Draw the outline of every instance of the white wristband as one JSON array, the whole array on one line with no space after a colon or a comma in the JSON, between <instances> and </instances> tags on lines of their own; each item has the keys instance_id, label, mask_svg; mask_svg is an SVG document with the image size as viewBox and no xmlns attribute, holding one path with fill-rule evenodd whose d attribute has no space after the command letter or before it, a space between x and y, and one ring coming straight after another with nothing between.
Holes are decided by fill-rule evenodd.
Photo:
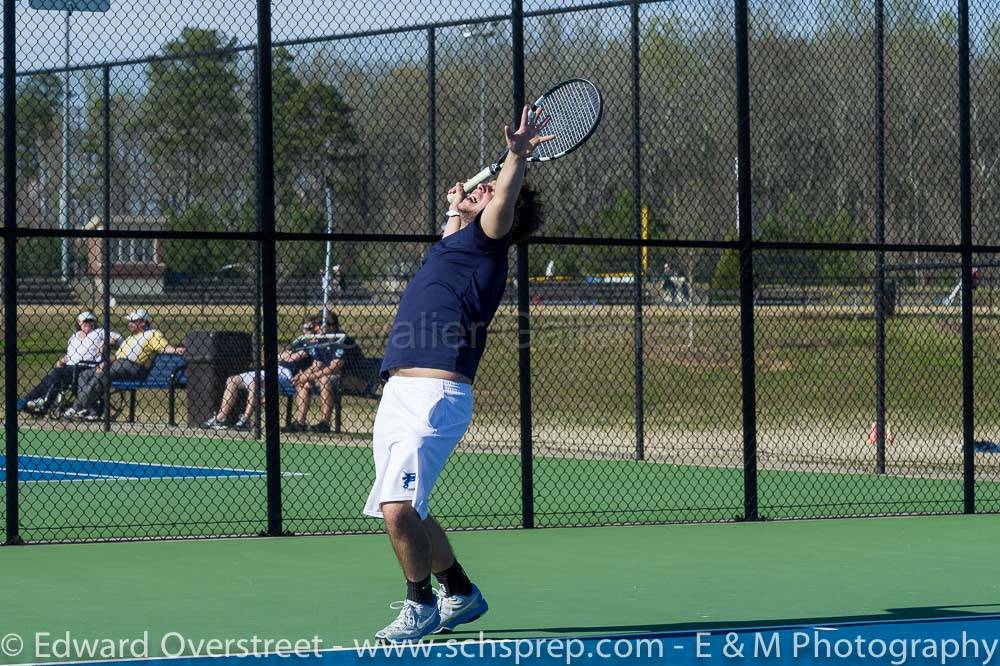
<instances>
[{"instance_id":1,"label":"white wristband","mask_svg":"<svg viewBox=\"0 0 1000 666\"><path fill-rule=\"evenodd\" d=\"M460 212L452 210L448 210L445 215L447 216L445 217L452 217L459 216Z\"/></svg>"}]
</instances>

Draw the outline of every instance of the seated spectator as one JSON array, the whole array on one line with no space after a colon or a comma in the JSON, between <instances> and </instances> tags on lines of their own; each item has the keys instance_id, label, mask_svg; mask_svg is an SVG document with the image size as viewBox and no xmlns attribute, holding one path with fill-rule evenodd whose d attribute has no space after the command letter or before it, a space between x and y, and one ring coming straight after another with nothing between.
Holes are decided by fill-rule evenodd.
<instances>
[{"instance_id":1,"label":"seated spectator","mask_svg":"<svg viewBox=\"0 0 1000 666\"><path fill-rule=\"evenodd\" d=\"M87 310L79 314L76 319L76 331L69 339L65 355L59 359L45 378L23 398L18 400L18 409L37 415L44 414L50 407L58 391L74 386L80 372L95 367L102 359L105 336L105 330L97 326L96 316ZM116 347L121 343L122 337L112 330L110 337L112 347Z\"/></svg>"},{"instance_id":2,"label":"seated spectator","mask_svg":"<svg viewBox=\"0 0 1000 666\"><path fill-rule=\"evenodd\" d=\"M677 286L675 280L675 275L670 262L665 262L663 268L663 286L666 296L664 300L669 303L673 303L676 301L677 293Z\"/></svg>"},{"instance_id":3,"label":"seated spectator","mask_svg":"<svg viewBox=\"0 0 1000 666\"><path fill-rule=\"evenodd\" d=\"M246 390L248 393L244 411L233 426L237 430L251 430L254 405L254 397L257 393L258 377L254 369L240 374L228 377L218 413L203 423L202 427L212 429L226 429L229 415L236 406L240 390ZM289 348L278 355L278 375L279 383L289 384L295 375L308 368L312 364L307 347L316 340L321 333L322 321L320 315L309 315L303 320L302 329L303 335L293 341ZM263 381L263 369L260 373L260 380ZM263 403L263 395L261 390L261 403Z\"/></svg>"},{"instance_id":4,"label":"seated spectator","mask_svg":"<svg viewBox=\"0 0 1000 666\"><path fill-rule=\"evenodd\" d=\"M77 395L73 406L64 413L65 417L92 420L101 418L96 405L103 397L110 381L117 380L140 380L147 374L157 354L162 353L182 354L185 348L171 346L160 330L152 328L150 317L144 309L137 309L125 317L131 335L124 339L116 352L109 368L102 362L95 367L84 371L79 377Z\"/></svg>"},{"instance_id":5,"label":"seated spectator","mask_svg":"<svg viewBox=\"0 0 1000 666\"><path fill-rule=\"evenodd\" d=\"M312 363L308 368L297 374L291 379L296 391L295 400L295 419L284 429L288 432L313 432L326 433L330 432L330 420L334 409L338 381L345 369L360 353L355 341L340 330L337 314L329 313L327 320L327 329L321 340L307 349ZM306 420L314 386L319 388L323 407L322 420L311 426L307 425Z\"/></svg>"}]
</instances>

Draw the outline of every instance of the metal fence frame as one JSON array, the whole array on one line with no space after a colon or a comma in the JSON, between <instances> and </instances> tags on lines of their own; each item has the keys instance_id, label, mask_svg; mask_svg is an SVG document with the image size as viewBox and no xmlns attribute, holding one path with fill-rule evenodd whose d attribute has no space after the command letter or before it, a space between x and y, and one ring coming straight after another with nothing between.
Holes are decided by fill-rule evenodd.
<instances>
[{"instance_id":1,"label":"metal fence frame","mask_svg":"<svg viewBox=\"0 0 1000 666\"><path fill-rule=\"evenodd\" d=\"M874 252L875 262L877 472L885 469L885 253L915 251L951 253L961 255L963 512L975 512L972 267L974 253L1000 253L1000 247L973 243L970 135L969 0L957 0L961 191L961 243L940 245L885 242L884 95L884 0L876 0L875 44L876 74L876 226L874 243L765 242L752 237L752 201L750 53L747 0L735 0L736 116L740 233L735 241L667 239L640 239L641 165L640 145L639 8L649 0L606 2L538 12L524 12L522 0L511 0L511 14L492 16L470 22L511 21L513 38L512 116L516 118L524 97L524 18L605 8L631 9L632 238L537 237L516 246L518 318L522 527L531 529L535 522L532 447L531 325L528 260L531 245L596 245L634 248L635 457L643 459L643 292L641 248L682 248L738 251L740 260L739 285L743 454L743 520L758 520L756 369L754 330L754 255L761 250ZM102 229L76 230L18 228L16 204L16 76L100 68L104 101L104 214L110 221L109 77L113 67L146 63L163 57L18 73L15 67L16 29L14 0L3 0L4 198L4 312L18 311L16 240L37 237L101 238L105 254L112 238L145 238L248 241L257 247L261 276L261 329L265 368L277 367L276 244L293 240L373 241L390 243L435 242L434 234L288 233L275 230L271 56L273 47L424 30L427 38L429 104L427 186L431 193L438 189L435 162L435 38L438 29L471 23L467 20L272 43L270 0L257 0L257 44L230 50L253 52L256 65L257 146L256 163L257 230L252 232L179 232ZM19 519L17 384L17 318L7 315L4 333L6 490L6 544L20 544ZM278 385L276 372L267 372L264 389L266 404L263 422L267 469L267 536L286 535L282 523ZM434 196L430 196L426 213L429 230L437 228L438 214ZM109 290L105 288L105 318L109 317ZM104 281L109 281L109 262L104 262ZM189 53L179 58L209 54Z\"/></svg>"}]
</instances>

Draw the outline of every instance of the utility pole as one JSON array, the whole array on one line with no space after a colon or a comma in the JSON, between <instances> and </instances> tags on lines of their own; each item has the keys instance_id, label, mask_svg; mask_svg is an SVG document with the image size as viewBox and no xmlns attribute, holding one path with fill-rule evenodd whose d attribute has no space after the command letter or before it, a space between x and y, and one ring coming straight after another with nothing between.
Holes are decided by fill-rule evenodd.
<instances>
[{"instance_id":1,"label":"utility pole","mask_svg":"<svg viewBox=\"0 0 1000 666\"><path fill-rule=\"evenodd\" d=\"M462 31L462 36L467 39L482 38L485 42L482 47L478 49L479 53L479 104L480 108L479 139L479 164L485 164L485 131L486 77L485 69L486 63L486 50L485 45L489 43L491 37L496 33L497 25L494 21L481 24L470 24Z\"/></svg>"}]
</instances>

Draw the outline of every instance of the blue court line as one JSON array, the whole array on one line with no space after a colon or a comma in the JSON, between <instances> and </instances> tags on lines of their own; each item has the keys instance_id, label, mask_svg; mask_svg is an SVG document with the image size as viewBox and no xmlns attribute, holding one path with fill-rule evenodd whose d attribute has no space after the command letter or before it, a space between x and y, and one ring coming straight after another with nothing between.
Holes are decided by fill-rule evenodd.
<instances>
[{"instance_id":1,"label":"blue court line","mask_svg":"<svg viewBox=\"0 0 1000 666\"><path fill-rule=\"evenodd\" d=\"M267 474L261 470L214 467L203 467L122 461L46 456L23 455L18 457L18 481L72 481L194 478L243 477L262 477ZM0 474L6 471L6 457L0 454Z\"/></svg>"}]
</instances>

